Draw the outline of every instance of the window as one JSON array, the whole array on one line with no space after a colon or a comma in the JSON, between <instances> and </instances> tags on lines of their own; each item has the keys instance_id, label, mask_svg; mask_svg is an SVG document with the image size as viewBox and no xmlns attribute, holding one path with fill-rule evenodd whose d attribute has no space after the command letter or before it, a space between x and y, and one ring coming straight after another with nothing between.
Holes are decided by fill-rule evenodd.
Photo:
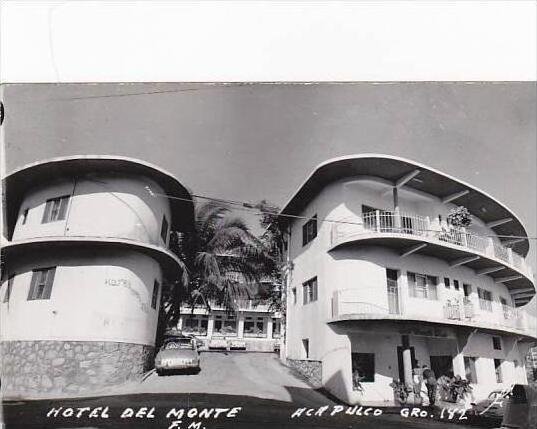
<instances>
[{"instance_id":1,"label":"window","mask_svg":"<svg viewBox=\"0 0 537 429\"><path fill-rule=\"evenodd\" d=\"M158 281L156 280L155 279L154 283L152 295L151 306L154 310L155 309L157 308L157 304L159 291L160 285Z\"/></svg>"},{"instance_id":2,"label":"window","mask_svg":"<svg viewBox=\"0 0 537 429\"><path fill-rule=\"evenodd\" d=\"M6 290L4 296L3 302L5 303L9 301L11 293L13 283L14 279L14 275L13 274L8 277L8 278Z\"/></svg>"},{"instance_id":3,"label":"window","mask_svg":"<svg viewBox=\"0 0 537 429\"><path fill-rule=\"evenodd\" d=\"M435 300L437 299L437 277L409 272L408 271L407 275L409 287L409 294L411 297L428 299Z\"/></svg>"},{"instance_id":4,"label":"window","mask_svg":"<svg viewBox=\"0 0 537 429\"><path fill-rule=\"evenodd\" d=\"M502 362L504 362L500 359L494 359L494 366L495 370L496 380L497 383L501 383L503 382L502 369L501 370Z\"/></svg>"},{"instance_id":5,"label":"window","mask_svg":"<svg viewBox=\"0 0 537 429\"><path fill-rule=\"evenodd\" d=\"M444 279L444 283L445 287L449 289L450 287L450 279L446 277Z\"/></svg>"},{"instance_id":6,"label":"window","mask_svg":"<svg viewBox=\"0 0 537 429\"><path fill-rule=\"evenodd\" d=\"M189 316L184 316L182 326L182 332L184 333L197 334L195 335L205 336L207 335L208 323L208 315L187 315Z\"/></svg>"},{"instance_id":7,"label":"window","mask_svg":"<svg viewBox=\"0 0 537 429\"><path fill-rule=\"evenodd\" d=\"M34 270L32 276L31 283L27 300L32 300L49 299L50 297L56 269L54 266L50 268L46 268Z\"/></svg>"},{"instance_id":8,"label":"window","mask_svg":"<svg viewBox=\"0 0 537 429\"><path fill-rule=\"evenodd\" d=\"M297 304L297 290L296 288L292 288L292 296L293 304Z\"/></svg>"},{"instance_id":9,"label":"window","mask_svg":"<svg viewBox=\"0 0 537 429\"><path fill-rule=\"evenodd\" d=\"M493 349L496 350L500 350L502 349L501 342L501 338L496 336L494 336L492 337Z\"/></svg>"},{"instance_id":10,"label":"window","mask_svg":"<svg viewBox=\"0 0 537 429\"><path fill-rule=\"evenodd\" d=\"M249 316L245 318L244 327L244 337L262 337L265 335L264 330L265 326L263 317L257 317Z\"/></svg>"},{"instance_id":11,"label":"window","mask_svg":"<svg viewBox=\"0 0 537 429\"><path fill-rule=\"evenodd\" d=\"M166 218L166 216L163 216L161 228L161 232L160 234L162 239L165 243L167 242L168 230L168 222Z\"/></svg>"},{"instance_id":12,"label":"window","mask_svg":"<svg viewBox=\"0 0 537 429\"><path fill-rule=\"evenodd\" d=\"M226 336L236 336L237 334L237 321L235 317L233 316L227 316L224 320L222 329L220 333Z\"/></svg>"},{"instance_id":13,"label":"window","mask_svg":"<svg viewBox=\"0 0 537 429\"><path fill-rule=\"evenodd\" d=\"M42 223L47 223L62 220L66 218L67 207L69 202L69 196L63 196L61 197L55 198L47 200L43 217Z\"/></svg>"},{"instance_id":14,"label":"window","mask_svg":"<svg viewBox=\"0 0 537 429\"><path fill-rule=\"evenodd\" d=\"M303 346L303 350L305 359L309 359L309 339L303 339L302 342Z\"/></svg>"},{"instance_id":15,"label":"window","mask_svg":"<svg viewBox=\"0 0 537 429\"><path fill-rule=\"evenodd\" d=\"M309 303L317 300L318 293L317 278L318 277L314 277L303 284L303 304L307 304Z\"/></svg>"},{"instance_id":16,"label":"window","mask_svg":"<svg viewBox=\"0 0 537 429\"><path fill-rule=\"evenodd\" d=\"M25 209L23 212L22 219L22 223L23 225L26 224L28 216L29 210L30 209Z\"/></svg>"},{"instance_id":17,"label":"window","mask_svg":"<svg viewBox=\"0 0 537 429\"><path fill-rule=\"evenodd\" d=\"M454 289L456 290L460 290L460 285L458 280L453 280Z\"/></svg>"},{"instance_id":18,"label":"window","mask_svg":"<svg viewBox=\"0 0 537 429\"><path fill-rule=\"evenodd\" d=\"M352 353L351 357L352 365L352 378L353 390L359 390L361 382L375 382L375 357L374 353Z\"/></svg>"},{"instance_id":19,"label":"window","mask_svg":"<svg viewBox=\"0 0 537 429\"><path fill-rule=\"evenodd\" d=\"M467 380L471 383L477 383L476 370L476 358L474 357L469 357L465 356L464 358L465 376L466 380Z\"/></svg>"},{"instance_id":20,"label":"window","mask_svg":"<svg viewBox=\"0 0 537 429\"><path fill-rule=\"evenodd\" d=\"M317 235L317 215L314 215L313 217L304 224L302 228L303 240L303 246L304 246L314 239Z\"/></svg>"},{"instance_id":21,"label":"window","mask_svg":"<svg viewBox=\"0 0 537 429\"><path fill-rule=\"evenodd\" d=\"M483 310L491 312L492 310L492 296L491 292L480 288L477 289L478 293L480 309Z\"/></svg>"}]
</instances>

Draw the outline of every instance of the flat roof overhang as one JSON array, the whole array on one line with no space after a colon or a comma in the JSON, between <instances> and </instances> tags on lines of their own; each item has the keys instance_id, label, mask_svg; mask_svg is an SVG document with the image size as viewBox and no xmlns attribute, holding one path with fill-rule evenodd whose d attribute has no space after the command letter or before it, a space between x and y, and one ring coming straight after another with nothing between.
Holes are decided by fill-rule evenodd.
<instances>
[{"instance_id":1,"label":"flat roof overhang","mask_svg":"<svg viewBox=\"0 0 537 429\"><path fill-rule=\"evenodd\" d=\"M71 178L91 173L123 174L144 176L152 179L160 185L168 196L182 199L169 198L172 215L171 224L172 228L179 231L188 231L193 227L194 217L194 208L191 194L173 175L158 167L137 159L117 156L97 155L78 155L54 158L26 165L13 171L2 179L5 199L4 204L4 235L11 240L21 202L28 190L33 188L37 185L63 178Z\"/></svg>"},{"instance_id":2,"label":"flat roof overhang","mask_svg":"<svg viewBox=\"0 0 537 429\"><path fill-rule=\"evenodd\" d=\"M460 193L461 195L452 201L454 204L466 207L472 214L486 223L511 218L513 220L495 226L494 230L497 235L527 238L527 233L521 222L513 211L490 195L475 187L442 172L422 164L399 157L380 154L361 154L341 157L329 160L319 165L315 169L283 208L280 214L299 215L309 202L327 185L338 180L360 176L366 176L378 178L395 185L398 180L411 174L418 169L420 174L404 183L404 187L428 194L443 199ZM528 240L524 240L512 245L512 250L525 257L529 250Z\"/></svg>"},{"instance_id":3,"label":"flat roof overhang","mask_svg":"<svg viewBox=\"0 0 537 429\"><path fill-rule=\"evenodd\" d=\"M131 240L103 237L44 237L13 241L2 246L2 273L9 272L10 262L22 258L30 259L45 253L53 255L56 254L72 255L75 259L81 254L94 255L101 250L128 250L140 253L149 256L158 262L162 268L164 277L168 279L174 279L181 273L183 264L177 256L165 248Z\"/></svg>"},{"instance_id":4,"label":"flat roof overhang","mask_svg":"<svg viewBox=\"0 0 537 429\"><path fill-rule=\"evenodd\" d=\"M534 343L537 342L537 332L533 331L507 327L502 327L485 323L450 320L441 320L430 318L413 317L391 314L366 314L344 314L326 321L328 324L342 331L352 331L353 327L359 327L373 333L379 328L379 324L394 325L406 331L410 331L413 327L420 328L428 327L432 328L437 327L450 328L463 331L476 330L493 335L513 335L518 336L520 340Z\"/></svg>"},{"instance_id":5,"label":"flat roof overhang","mask_svg":"<svg viewBox=\"0 0 537 429\"><path fill-rule=\"evenodd\" d=\"M517 276L522 277L503 283L511 293L519 289L532 289L532 294L535 295L535 286L533 280L507 263L499 259L493 259L479 253L471 251L470 249L446 242L441 244L432 240L422 239L415 236L407 236L400 234L380 233L375 233L367 235L365 233L361 239L359 236L338 244L328 250L333 251L354 246L378 246L392 249L402 254L409 248L421 244L427 244L413 253L416 254L434 257L450 262L479 255L479 259L477 259L464 263L465 266L477 271L495 267L502 265L503 269L486 274L493 278L494 280L506 277ZM531 300L528 296L526 301L518 305L523 305Z\"/></svg>"}]
</instances>

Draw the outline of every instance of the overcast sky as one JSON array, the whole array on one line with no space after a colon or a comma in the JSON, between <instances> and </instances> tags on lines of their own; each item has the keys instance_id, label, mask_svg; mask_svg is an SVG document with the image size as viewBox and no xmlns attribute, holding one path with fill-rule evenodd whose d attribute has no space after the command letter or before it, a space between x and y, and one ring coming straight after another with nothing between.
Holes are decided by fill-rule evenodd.
<instances>
[{"instance_id":1,"label":"overcast sky","mask_svg":"<svg viewBox=\"0 0 537 429\"><path fill-rule=\"evenodd\" d=\"M367 152L397 155L421 162L473 184L497 198L518 214L531 236L536 236L537 168L536 83L460 83L256 84L203 85L199 84L77 84L8 85L4 88L6 165L8 171L27 163L56 156L80 154L112 154L139 158L156 164L172 172L194 193L237 200L256 201L264 198L282 206L317 164L331 157ZM530 256L535 267L535 241Z\"/></svg>"}]
</instances>

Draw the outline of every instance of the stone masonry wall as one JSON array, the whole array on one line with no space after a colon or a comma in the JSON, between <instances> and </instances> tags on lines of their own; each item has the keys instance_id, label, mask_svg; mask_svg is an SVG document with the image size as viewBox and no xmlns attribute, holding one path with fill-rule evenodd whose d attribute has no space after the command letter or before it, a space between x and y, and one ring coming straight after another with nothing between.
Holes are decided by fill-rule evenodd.
<instances>
[{"instance_id":1,"label":"stone masonry wall","mask_svg":"<svg viewBox=\"0 0 537 429\"><path fill-rule=\"evenodd\" d=\"M303 360L287 359L287 365L310 383L313 387L318 388L322 386L322 361L307 360Z\"/></svg>"},{"instance_id":2,"label":"stone masonry wall","mask_svg":"<svg viewBox=\"0 0 537 429\"><path fill-rule=\"evenodd\" d=\"M28 398L45 397L56 398L92 394L137 378L151 367L154 353L154 347L135 344L108 342L52 341L10 341L1 343L1 380L2 394L6 397Z\"/></svg>"}]
</instances>

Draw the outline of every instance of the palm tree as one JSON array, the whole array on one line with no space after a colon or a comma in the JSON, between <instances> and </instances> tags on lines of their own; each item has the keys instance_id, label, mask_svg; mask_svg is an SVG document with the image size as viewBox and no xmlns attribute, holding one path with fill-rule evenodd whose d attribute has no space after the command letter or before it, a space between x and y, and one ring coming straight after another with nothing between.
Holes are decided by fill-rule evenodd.
<instances>
[{"instance_id":1,"label":"palm tree","mask_svg":"<svg viewBox=\"0 0 537 429\"><path fill-rule=\"evenodd\" d=\"M187 233L172 232L171 247L184 263L182 274L164 293L162 302L167 326L176 326L180 315L180 306L186 304L192 306L202 304L210 308L210 302L215 301L231 310L235 308L237 299L246 299L251 298L256 285L271 272L272 263L270 255L262 241L255 237L241 218L232 215L229 208L218 203L211 202L200 205L195 211L194 231Z\"/></svg>"}]
</instances>

